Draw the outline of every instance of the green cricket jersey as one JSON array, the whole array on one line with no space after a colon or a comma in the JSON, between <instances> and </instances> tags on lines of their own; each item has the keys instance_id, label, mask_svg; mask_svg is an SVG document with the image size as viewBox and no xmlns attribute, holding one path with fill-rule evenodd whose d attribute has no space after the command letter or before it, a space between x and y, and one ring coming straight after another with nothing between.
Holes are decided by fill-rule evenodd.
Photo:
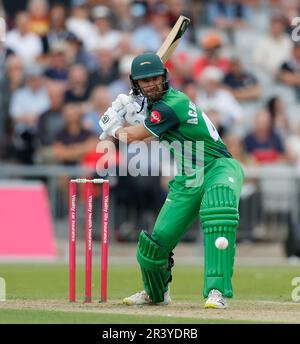
<instances>
[{"instance_id":1,"label":"green cricket jersey","mask_svg":"<svg viewBox=\"0 0 300 344\"><path fill-rule=\"evenodd\" d=\"M147 116L144 123L145 127L155 136L169 148L175 159L178 167L181 166L183 176L190 174L189 169L184 167L184 165L191 165L194 170L205 166L217 158L232 157L219 135L216 129L205 113L200 110L185 94L170 87L162 98L157 102L148 106L147 111Z\"/></svg>"}]
</instances>

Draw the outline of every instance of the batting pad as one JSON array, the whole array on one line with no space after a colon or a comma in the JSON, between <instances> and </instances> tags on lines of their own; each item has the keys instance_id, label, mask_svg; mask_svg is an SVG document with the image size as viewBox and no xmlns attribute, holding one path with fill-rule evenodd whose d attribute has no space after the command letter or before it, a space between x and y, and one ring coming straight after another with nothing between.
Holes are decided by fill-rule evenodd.
<instances>
[{"instance_id":1,"label":"batting pad","mask_svg":"<svg viewBox=\"0 0 300 344\"><path fill-rule=\"evenodd\" d=\"M141 269L144 288L153 303L156 303L164 301L164 294L168 288L168 284L171 280L171 270L172 264L169 263L173 261L172 260L168 251L153 240L149 235L142 231L139 237L138 247L137 254L137 259L140 265Z\"/></svg>"},{"instance_id":2,"label":"batting pad","mask_svg":"<svg viewBox=\"0 0 300 344\"><path fill-rule=\"evenodd\" d=\"M236 229L239 221L239 217L236 197L233 190L226 185L215 185L208 190L204 195L201 206L200 215L202 226L204 234L204 286L203 294L206 299L211 289L218 289L225 297L232 297L233 293L231 281L233 270L235 251ZM228 247L223 250L218 249L215 245L216 238L223 236L228 240Z\"/></svg>"}]
</instances>

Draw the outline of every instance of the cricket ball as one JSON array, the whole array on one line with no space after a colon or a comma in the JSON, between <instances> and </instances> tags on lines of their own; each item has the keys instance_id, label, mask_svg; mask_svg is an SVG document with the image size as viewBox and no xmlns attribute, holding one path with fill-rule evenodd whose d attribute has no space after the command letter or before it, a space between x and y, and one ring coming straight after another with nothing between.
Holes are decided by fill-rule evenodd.
<instances>
[{"instance_id":1,"label":"cricket ball","mask_svg":"<svg viewBox=\"0 0 300 344\"><path fill-rule=\"evenodd\" d=\"M218 237L215 242L215 245L218 249L223 250L227 248L228 246L228 240L224 237Z\"/></svg>"}]
</instances>

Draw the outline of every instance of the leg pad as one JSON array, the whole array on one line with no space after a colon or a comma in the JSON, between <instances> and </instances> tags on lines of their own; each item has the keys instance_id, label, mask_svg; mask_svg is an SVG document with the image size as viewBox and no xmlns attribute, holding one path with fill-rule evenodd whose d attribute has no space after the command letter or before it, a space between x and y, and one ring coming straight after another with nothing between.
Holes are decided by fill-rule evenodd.
<instances>
[{"instance_id":1,"label":"leg pad","mask_svg":"<svg viewBox=\"0 0 300 344\"><path fill-rule=\"evenodd\" d=\"M144 286L144 288L153 303L163 302L164 298L164 294L168 288L168 283L172 281L171 270L174 264L174 261L172 257L173 253L168 251L158 243L152 239L150 235L142 231L139 237L138 247L137 252L137 259L140 265L141 269Z\"/></svg>"},{"instance_id":2,"label":"leg pad","mask_svg":"<svg viewBox=\"0 0 300 344\"><path fill-rule=\"evenodd\" d=\"M239 217L236 197L233 190L226 185L215 185L206 192L203 198L201 206L200 215L202 226L204 233L205 260L204 275L204 297L207 297L210 290L217 289L226 297L232 297L233 293L231 281L233 270L235 251L236 229L239 222ZM220 250L215 247L215 240L221 236L227 238L229 245L225 250Z\"/></svg>"}]
</instances>

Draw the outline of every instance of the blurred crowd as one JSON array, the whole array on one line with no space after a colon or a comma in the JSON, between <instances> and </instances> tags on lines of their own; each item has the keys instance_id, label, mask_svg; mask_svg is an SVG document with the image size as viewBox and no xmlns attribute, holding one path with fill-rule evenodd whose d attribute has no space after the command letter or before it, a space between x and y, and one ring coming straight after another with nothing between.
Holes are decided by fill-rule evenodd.
<instances>
[{"instance_id":1,"label":"blurred crowd","mask_svg":"<svg viewBox=\"0 0 300 344\"><path fill-rule=\"evenodd\" d=\"M186 93L206 113L218 129L232 154L246 166L269 164L292 164L300 169L300 42L293 41L293 18L300 17L300 3L296 0L224 0L212 1L190 0L31 0L25 1L3 0L0 15L5 18L7 32L0 44L0 161L18 164L95 164L97 157L95 150L100 132L98 120L119 93L128 93L130 89L129 77L131 61L135 55L144 51L157 51L179 15L184 14L192 20L187 32L171 59L166 64L169 71L170 84Z\"/></svg>"},{"instance_id":2,"label":"blurred crowd","mask_svg":"<svg viewBox=\"0 0 300 344\"><path fill-rule=\"evenodd\" d=\"M22 2L14 1L4 1L1 10L7 26L6 38L1 42L0 61L0 114L1 160L23 164L51 163L78 164L91 160L100 131L98 120L119 93L128 93L130 88L128 77L132 58L140 52L157 50L180 14L185 14L193 20L186 35L167 65L171 85L185 91L197 105L206 112L220 132L233 154L245 164L260 164L286 161L300 167L300 127L298 121L300 98L300 42L292 41L292 20L300 14L300 6L297 1L261 1L257 0L241 1L226 0L216 1L150 0L146 1L124 0L95 1L81 0L56 1L31 0Z\"/></svg>"}]
</instances>

